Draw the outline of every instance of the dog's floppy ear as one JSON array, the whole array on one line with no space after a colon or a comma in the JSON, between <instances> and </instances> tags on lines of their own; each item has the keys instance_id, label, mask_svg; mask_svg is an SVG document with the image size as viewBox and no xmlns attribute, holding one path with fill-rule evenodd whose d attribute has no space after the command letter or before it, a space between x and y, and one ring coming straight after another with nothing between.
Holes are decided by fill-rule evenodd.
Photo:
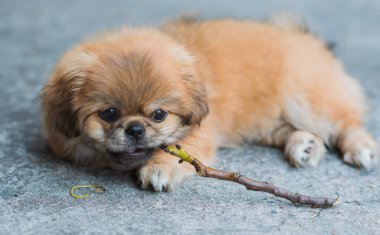
<instances>
[{"instance_id":1,"label":"dog's floppy ear","mask_svg":"<svg viewBox=\"0 0 380 235\"><path fill-rule=\"evenodd\" d=\"M202 81L200 80L198 70L197 72L195 57L191 54L182 46L177 45L176 47L173 47L171 51L175 57L180 63L179 67L182 81L185 85L188 96L185 97L191 99L185 101L187 109L187 111L184 115L184 125L200 125L201 121L208 115L209 111L207 96L207 92L205 87Z\"/></svg>"},{"instance_id":2,"label":"dog's floppy ear","mask_svg":"<svg viewBox=\"0 0 380 235\"><path fill-rule=\"evenodd\" d=\"M184 120L186 125L200 125L201 121L208 115L209 111L207 96L207 92L205 87L203 83L199 78L196 70L194 68L190 69L191 73L185 74L183 78L185 84L190 98L189 103L189 108Z\"/></svg>"},{"instance_id":3,"label":"dog's floppy ear","mask_svg":"<svg viewBox=\"0 0 380 235\"><path fill-rule=\"evenodd\" d=\"M63 56L61 60L58 64L50 79L43 89L40 95L42 106L44 126L56 131L68 138L72 138L79 136L82 125L78 115L80 108L75 105L77 95L85 81L86 78L89 72L89 64L94 60L94 56L86 53L77 49L74 49Z\"/></svg>"},{"instance_id":4,"label":"dog's floppy ear","mask_svg":"<svg viewBox=\"0 0 380 235\"><path fill-rule=\"evenodd\" d=\"M190 108L188 113L185 118L185 124L190 125L200 125L201 121L206 117L209 112L209 109L207 99L206 90L203 84L197 79L193 77L187 77L185 78L188 90L190 94L191 100Z\"/></svg>"}]
</instances>

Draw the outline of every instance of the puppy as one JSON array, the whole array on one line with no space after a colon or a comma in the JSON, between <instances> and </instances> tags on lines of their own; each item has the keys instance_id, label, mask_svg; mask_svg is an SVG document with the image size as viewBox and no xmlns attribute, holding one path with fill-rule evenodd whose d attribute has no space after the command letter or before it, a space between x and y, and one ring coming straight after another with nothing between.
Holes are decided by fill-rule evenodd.
<instances>
[{"instance_id":1,"label":"puppy","mask_svg":"<svg viewBox=\"0 0 380 235\"><path fill-rule=\"evenodd\" d=\"M250 21L222 20L199 21L182 18L158 28L127 28L100 35L75 47L64 55L41 93L44 131L52 149L57 156L71 160L78 164L85 164L97 167L108 167L118 170L137 170L140 187L145 189L152 188L156 191L171 190L194 171L190 164L178 164L178 160L159 150L161 144L180 144L189 152L207 164L214 160L215 149L221 146L231 147L247 142L273 146L284 149L284 157L295 167L318 165L325 155L325 145L338 148L345 162L359 167L372 168L379 159L378 145L371 136L362 126L362 119L367 108L364 95L358 83L345 72L341 64L321 41L308 32L304 26L285 20L277 20L272 23L262 23Z\"/></svg>"}]
</instances>

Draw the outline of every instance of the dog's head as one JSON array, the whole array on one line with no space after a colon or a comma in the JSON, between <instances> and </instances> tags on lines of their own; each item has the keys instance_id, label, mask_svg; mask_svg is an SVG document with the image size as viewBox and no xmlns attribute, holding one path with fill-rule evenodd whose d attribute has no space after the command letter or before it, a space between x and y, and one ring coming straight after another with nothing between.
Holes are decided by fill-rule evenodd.
<instances>
[{"instance_id":1,"label":"dog's head","mask_svg":"<svg viewBox=\"0 0 380 235\"><path fill-rule=\"evenodd\" d=\"M41 96L45 127L62 134L66 139L77 138L84 144L102 153L106 157L124 165L128 168L133 168L145 162L154 150L164 143L174 143L185 136L192 126L198 125L208 112L205 88L199 80L197 72L194 66L194 58L180 45L170 38L155 30L127 30L88 42L72 50L65 55L58 64L52 77L43 89Z\"/></svg>"}]
</instances>

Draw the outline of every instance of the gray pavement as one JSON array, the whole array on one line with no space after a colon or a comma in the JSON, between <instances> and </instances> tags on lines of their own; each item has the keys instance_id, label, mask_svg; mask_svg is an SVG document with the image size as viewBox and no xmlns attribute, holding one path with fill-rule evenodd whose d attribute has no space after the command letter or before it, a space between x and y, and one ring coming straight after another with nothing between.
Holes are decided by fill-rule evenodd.
<instances>
[{"instance_id":1,"label":"gray pavement","mask_svg":"<svg viewBox=\"0 0 380 235\"><path fill-rule=\"evenodd\" d=\"M177 191L168 193L153 193L137 189L130 174L118 173L108 170L97 171L83 167L75 168L72 164L56 159L50 151L41 135L40 116L37 97L38 93L60 55L83 38L98 31L126 25L156 25L183 12L197 12L206 18L225 17L262 19L274 12L290 10L304 16L315 33L325 39L337 42L336 54L343 62L349 72L358 78L363 85L369 98L371 109L365 124L378 141L380 140L380 26L380 1L364 0L305 1L285 0L248 0L232 1L222 0L204 1L200 0L184 1L108 1L94 0L82 1L36 0L32 1L10 0L0 0L0 234L72 234L117 233L140 234L263 234L380 234L380 169L370 172L356 169L344 164L336 153L330 153L318 168L294 169L287 165L279 150L256 146L249 146L236 150L226 149L219 151L219 160L215 167L240 172L250 177L269 181L292 190L314 195L333 196L338 192L343 202L336 208L323 210L293 205L268 194L249 191L240 186L215 180L195 177L185 182ZM105 193L78 200L69 197L69 188L75 184L97 183L108 189Z\"/></svg>"}]
</instances>

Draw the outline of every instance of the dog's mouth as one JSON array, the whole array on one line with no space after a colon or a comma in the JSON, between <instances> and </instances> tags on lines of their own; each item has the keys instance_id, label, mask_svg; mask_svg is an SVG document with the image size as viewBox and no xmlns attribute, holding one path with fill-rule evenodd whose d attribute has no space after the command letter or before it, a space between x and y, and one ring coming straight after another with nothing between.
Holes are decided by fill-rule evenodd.
<instances>
[{"instance_id":1,"label":"dog's mouth","mask_svg":"<svg viewBox=\"0 0 380 235\"><path fill-rule=\"evenodd\" d=\"M115 160L120 162L137 161L146 161L152 154L156 149L154 148L146 148L134 147L130 147L125 150L126 151L120 152L116 152L108 150L107 153L108 151L109 156Z\"/></svg>"}]
</instances>

